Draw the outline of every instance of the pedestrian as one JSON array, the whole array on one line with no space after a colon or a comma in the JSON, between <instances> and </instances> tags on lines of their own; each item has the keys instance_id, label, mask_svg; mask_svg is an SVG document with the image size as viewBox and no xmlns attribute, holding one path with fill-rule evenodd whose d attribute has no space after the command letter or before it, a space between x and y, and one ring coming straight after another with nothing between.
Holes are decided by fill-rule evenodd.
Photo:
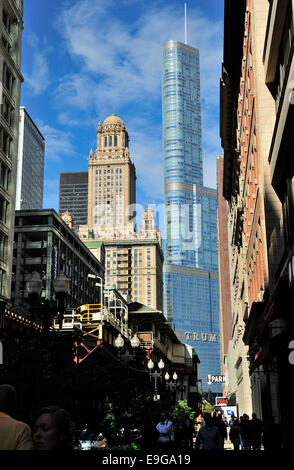
<instances>
[{"instance_id":1,"label":"pedestrian","mask_svg":"<svg viewBox=\"0 0 294 470\"><path fill-rule=\"evenodd\" d=\"M249 417L245 412L242 417L242 420L240 421L241 429L240 434L241 432L241 437L243 444L243 450L250 450L251 446L250 426L250 422Z\"/></svg>"},{"instance_id":2,"label":"pedestrian","mask_svg":"<svg viewBox=\"0 0 294 470\"><path fill-rule=\"evenodd\" d=\"M32 450L32 432L30 427L26 424L20 421L15 420L12 416L14 414L16 406L16 392L15 388L8 384L0 385L0 450Z\"/></svg>"},{"instance_id":3,"label":"pedestrian","mask_svg":"<svg viewBox=\"0 0 294 470\"><path fill-rule=\"evenodd\" d=\"M186 422L188 437L187 435L188 445L188 449L192 450L193 448L194 427L194 420L190 418L189 414L187 411L185 417L185 422Z\"/></svg>"},{"instance_id":4,"label":"pedestrian","mask_svg":"<svg viewBox=\"0 0 294 470\"><path fill-rule=\"evenodd\" d=\"M222 449L224 449L224 442L227 438L227 429L226 425L223 420L222 417L221 413L217 414L217 416L215 412L215 414L213 418L213 423L219 430L222 437Z\"/></svg>"},{"instance_id":5,"label":"pedestrian","mask_svg":"<svg viewBox=\"0 0 294 470\"><path fill-rule=\"evenodd\" d=\"M172 445L174 442L175 437L174 434L174 426L172 422L168 419L166 411L162 411L160 414L160 420L156 427L158 434L157 440L158 448L164 451L167 451L172 449Z\"/></svg>"},{"instance_id":6,"label":"pedestrian","mask_svg":"<svg viewBox=\"0 0 294 470\"><path fill-rule=\"evenodd\" d=\"M188 422L186 421L184 413L179 413L179 414L176 419L174 432L175 436L175 448L179 451L185 451L189 449L190 445L190 426Z\"/></svg>"},{"instance_id":7,"label":"pedestrian","mask_svg":"<svg viewBox=\"0 0 294 470\"><path fill-rule=\"evenodd\" d=\"M56 406L47 406L39 411L33 430L33 434L34 450L73 450L73 432L72 425L69 414L63 409Z\"/></svg>"},{"instance_id":8,"label":"pedestrian","mask_svg":"<svg viewBox=\"0 0 294 470\"><path fill-rule=\"evenodd\" d=\"M241 443L240 436L241 428L240 423L238 419L234 417L234 419L230 421L232 421L231 428L229 434L230 441L231 441L234 447L234 451L240 450L240 441Z\"/></svg>"},{"instance_id":9,"label":"pedestrian","mask_svg":"<svg viewBox=\"0 0 294 470\"><path fill-rule=\"evenodd\" d=\"M252 413L252 418L249 423L250 434L250 438L252 446L252 450L260 450L261 448L261 437L263 430L263 424L261 420L257 418L257 417L256 413Z\"/></svg>"},{"instance_id":10,"label":"pedestrian","mask_svg":"<svg viewBox=\"0 0 294 470\"><path fill-rule=\"evenodd\" d=\"M204 413L204 417L205 425L201 427L198 433L196 440L196 444L195 446L197 450L201 449L202 450L222 450L222 438L221 434L219 430L213 423L213 419L209 413Z\"/></svg>"}]
</instances>

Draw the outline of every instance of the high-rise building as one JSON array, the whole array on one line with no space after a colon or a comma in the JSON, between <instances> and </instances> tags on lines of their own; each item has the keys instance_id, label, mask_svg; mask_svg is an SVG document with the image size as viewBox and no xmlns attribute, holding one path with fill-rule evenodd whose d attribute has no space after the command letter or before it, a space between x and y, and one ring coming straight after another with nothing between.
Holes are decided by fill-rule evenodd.
<instances>
[{"instance_id":1,"label":"high-rise building","mask_svg":"<svg viewBox=\"0 0 294 470\"><path fill-rule=\"evenodd\" d=\"M113 114L104 120L103 125L98 124L97 137L97 148L95 154L91 149L89 158L88 224L79 227L79 236L89 249L100 259L102 244L105 248L105 284L112 288L116 288L124 297L130 301L139 302L154 309L163 310L163 276L162 272L163 256L160 231L156 226L156 218L153 209L145 209L143 216L142 230L137 231L136 224L136 176L135 167L130 158L128 146L129 138L123 120Z\"/></svg>"},{"instance_id":2,"label":"high-rise building","mask_svg":"<svg viewBox=\"0 0 294 470\"><path fill-rule=\"evenodd\" d=\"M195 349L200 359L199 373L203 391L219 392L223 389L221 384L211 384L208 375L221 375L221 355L220 332L217 241L217 205L216 190L203 187L200 86L200 67L198 50L180 42L170 41L163 46L163 77L162 88L163 110L163 136L166 230L164 277L165 291L165 312L170 323L174 325L176 331L180 338L185 338Z\"/></svg>"},{"instance_id":3,"label":"high-rise building","mask_svg":"<svg viewBox=\"0 0 294 470\"><path fill-rule=\"evenodd\" d=\"M220 301L221 334L222 332L222 359L223 371L226 376L228 376L228 368L227 363L229 342L232 340L232 315L231 306L230 283L230 263L229 254L228 231L228 209L227 202L223 195L223 168L224 160L221 156L217 156L216 164L217 174L217 192L218 206L217 211L218 233L219 275ZM227 383L225 382L224 391L228 391Z\"/></svg>"},{"instance_id":4,"label":"high-rise building","mask_svg":"<svg viewBox=\"0 0 294 470\"><path fill-rule=\"evenodd\" d=\"M16 210L29 209L42 209L43 203L44 162L45 152L45 142L43 136L27 111L25 107L20 107L19 134L18 156L17 169L16 198Z\"/></svg>"},{"instance_id":5,"label":"high-rise building","mask_svg":"<svg viewBox=\"0 0 294 470\"><path fill-rule=\"evenodd\" d=\"M73 230L77 232L80 225L83 225L87 223L88 205L88 172L84 171L85 172L66 172L60 173L59 190L59 216L69 211L72 216Z\"/></svg>"},{"instance_id":6,"label":"high-rise building","mask_svg":"<svg viewBox=\"0 0 294 470\"><path fill-rule=\"evenodd\" d=\"M99 290L95 285L95 279L89 279L88 274L94 275L104 279L103 254L100 262L86 247L74 232L70 229L65 221L52 209L43 209L41 210L28 210L16 211L15 216L14 253L13 264L14 274L12 284L12 300L15 305L20 306L28 303L28 293L26 284L34 271L39 272L43 281L42 298L51 300L54 295L53 280L63 271L70 279L70 287L66 302L67 307L76 308L82 304L99 303Z\"/></svg>"},{"instance_id":7,"label":"high-rise building","mask_svg":"<svg viewBox=\"0 0 294 470\"><path fill-rule=\"evenodd\" d=\"M11 290L11 282L14 230L14 221L15 199L19 121L20 88L23 80L20 69L21 59L21 43L23 24L23 0L1 0L0 5L0 33L1 37L0 70L0 101L1 105L0 126L0 298L9 299Z\"/></svg>"},{"instance_id":8,"label":"high-rise building","mask_svg":"<svg viewBox=\"0 0 294 470\"><path fill-rule=\"evenodd\" d=\"M95 153L91 150L89 156L89 170L88 221L88 226L96 226L95 230L99 230L98 237L102 236L115 237L123 236L127 227L131 224L130 228L131 232L135 224L130 222L136 215L127 209L136 204L136 176L135 167L130 158L129 151L129 138L123 120L114 114L104 120L104 124L98 123L97 136L97 148Z\"/></svg>"},{"instance_id":9,"label":"high-rise building","mask_svg":"<svg viewBox=\"0 0 294 470\"><path fill-rule=\"evenodd\" d=\"M89 249L100 259L101 254L100 249L101 243L103 243L105 250L105 284L118 290L129 301L142 303L148 307L163 311L163 255L159 230L155 224L155 215L153 209L145 209L143 217L143 228L141 232L135 233L132 238L119 239L99 241L100 240L88 240L84 242Z\"/></svg>"}]
</instances>

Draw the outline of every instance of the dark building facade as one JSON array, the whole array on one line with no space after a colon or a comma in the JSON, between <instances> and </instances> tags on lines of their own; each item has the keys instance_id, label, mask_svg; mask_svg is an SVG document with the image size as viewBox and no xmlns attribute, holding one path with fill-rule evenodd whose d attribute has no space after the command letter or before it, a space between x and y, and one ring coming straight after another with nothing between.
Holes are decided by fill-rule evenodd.
<instances>
[{"instance_id":1,"label":"dark building facade","mask_svg":"<svg viewBox=\"0 0 294 470\"><path fill-rule=\"evenodd\" d=\"M64 173L60 173L59 196L59 215L62 215L64 212L69 211L73 218L73 227L74 231L78 230L79 225L83 225L87 224L88 210L88 172L68 172Z\"/></svg>"},{"instance_id":2,"label":"dark building facade","mask_svg":"<svg viewBox=\"0 0 294 470\"><path fill-rule=\"evenodd\" d=\"M16 211L15 222L14 249L12 285L12 302L16 305L24 305L27 301L26 283L34 271L40 272L43 283L42 297L51 300L54 295L52 282L62 270L71 280L69 294L67 298L67 308L75 308L86 303L98 303L99 290L95 285L95 279L88 278L88 274L93 274L104 279L104 264L99 261L53 209L40 210Z\"/></svg>"}]
</instances>

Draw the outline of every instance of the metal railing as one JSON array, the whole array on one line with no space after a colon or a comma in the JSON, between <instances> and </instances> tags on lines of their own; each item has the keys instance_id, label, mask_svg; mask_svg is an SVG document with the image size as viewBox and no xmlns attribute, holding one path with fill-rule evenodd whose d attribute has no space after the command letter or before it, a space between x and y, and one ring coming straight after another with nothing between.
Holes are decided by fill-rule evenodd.
<instances>
[{"instance_id":1,"label":"metal railing","mask_svg":"<svg viewBox=\"0 0 294 470\"><path fill-rule=\"evenodd\" d=\"M131 331L125 323L113 313L109 311L106 307L100 304L86 304L79 307L71 313L65 314L63 320L62 329L66 330L73 329L76 327L82 329L85 327L101 323L106 322L115 328L119 332L128 338L131 338ZM59 329L58 319L54 319L54 329Z\"/></svg>"}]
</instances>

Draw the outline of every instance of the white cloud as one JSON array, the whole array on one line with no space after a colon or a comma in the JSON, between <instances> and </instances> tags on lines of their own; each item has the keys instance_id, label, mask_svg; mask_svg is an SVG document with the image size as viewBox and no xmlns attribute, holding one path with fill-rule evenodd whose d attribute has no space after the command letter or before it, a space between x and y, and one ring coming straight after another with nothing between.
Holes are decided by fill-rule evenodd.
<instances>
[{"instance_id":1,"label":"white cloud","mask_svg":"<svg viewBox=\"0 0 294 470\"><path fill-rule=\"evenodd\" d=\"M114 112L125 120L132 143L132 158L135 162L138 176L137 183L141 185L148 196L153 192L158 196L163 194L163 168L161 146L161 134L158 130L158 121L161 117L161 64L163 44L172 38L184 42L183 6L162 6L161 2L150 1L142 14L135 15L132 23L126 22L121 11L122 2L113 0L94 2L87 0L80 0L63 10L58 20L58 30L66 44L66 49L75 63L75 72L62 77L55 90L55 102L62 116L61 120L66 121L66 114L72 119L72 109L86 118L93 117L102 120L108 115ZM200 50L203 145L205 161L204 167L206 180L213 182L210 169L213 152L219 153L219 131L215 124L219 101L219 78L221 70L223 25L203 15L200 9L189 7L188 40L190 45ZM157 116L153 123L154 110Z\"/></svg>"},{"instance_id":2,"label":"white cloud","mask_svg":"<svg viewBox=\"0 0 294 470\"><path fill-rule=\"evenodd\" d=\"M44 124L38 121L38 126L45 139L45 153L46 157L45 161L49 161L54 162L61 163L64 157L72 156L75 155L75 149L73 143L73 135L68 132L64 132L60 130Z\"/></svg>"},{"instance_id":3,"label":"white cloud","mask_svg":"<svg viewBox=\"0 0 294 470\"><path fill-rule=\"evenodd\" d=\"M40 95L47 89L50 84L50 79L49 68L47 59L47 55L50 50L51 49L34 34L30 34L28 38L28 43L31 49L31 61L30 72L26 69L24 72L24 76L25 84L28 84L31 89L32 94L36 96Z\"/></svg>"},{"instance_id":4,"label":"white cloud","mask_svg":"<svg viewBox=\"0 0 294 470\"><path fill-rule=\"evenodd\" d=\"M151 204L155 200L162 199L163 195L163 175L162 152L160 139L155 139L147 134L131 128L130 132L133 143L130 147L132 161L135 163L137 176L137 185L145 194L147 199Z\"/></svg>"}]
</instances>

